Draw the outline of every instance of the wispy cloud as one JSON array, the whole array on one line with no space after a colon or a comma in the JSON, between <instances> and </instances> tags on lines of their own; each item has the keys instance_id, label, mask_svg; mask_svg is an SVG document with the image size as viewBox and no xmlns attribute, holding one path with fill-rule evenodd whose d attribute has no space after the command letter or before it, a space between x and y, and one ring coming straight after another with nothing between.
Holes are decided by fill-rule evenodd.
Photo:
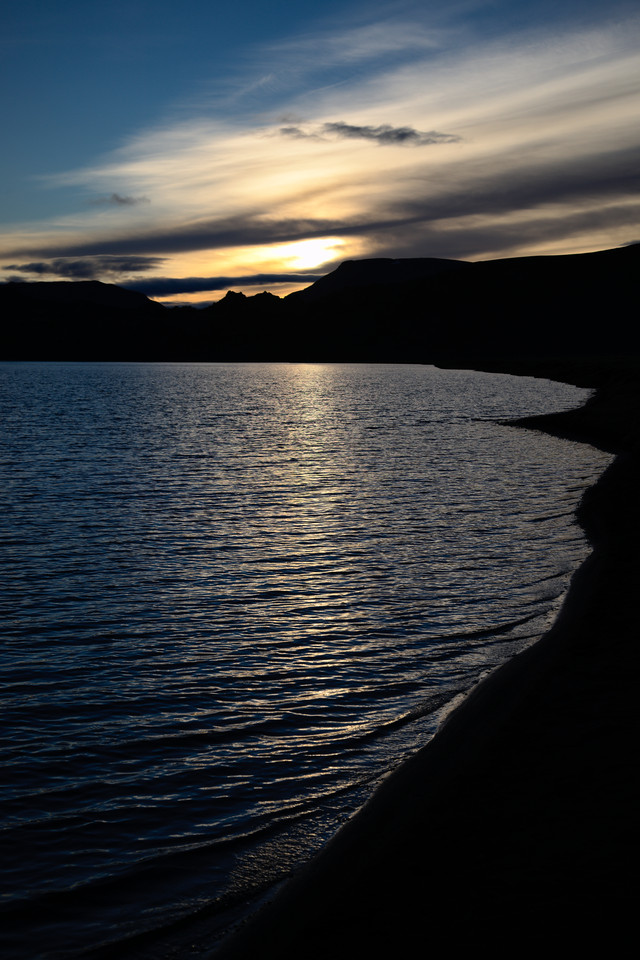
<instances>
[{"instance_id":1,"label":"wispy cloud","mask_svg":"<svg viewBox=\"0 0 640 960\"><path fill-rule=\"evenodd\" d=\"M421 232L425 239L425 255L435 254L434 242L451 244L459 237L467 255L480 252L486 235L485 222L492 219L497 226L505 217L510 219L509 237L536 219L556 221L556 229L567 231L567 210L577 214L596 209L604 223L609 217L613 225L627 222L621 211L637 216L640 193L640 146L608 151L567 162L566 157L530 156L510 158L510 180L502 182L483 159L465 166L466 180L446 178L441 166L412 172L391 194L353 212L325 217L267 217L258 213L219 218L213 217L162 225L155 224L137 232L106 234L96 240L82 235L63 246L59 239L34 251L40 258L59 252L58 269L68 269L69 258L84 257L87 270L150 269L136 264L155 264L154 257L199 251L254 247L331 236L344 237L375 236L377 249L391 252L394 244L419 243ZM472 238L477 234L482 238L474 251Z\"/></svg>"},{"instance_id":2,"label":"wispy cloud","mask_svg":"<svg viewBox=\"0 0 640 960\"><path fill-rule=\"evenodd\" d=\"M390 63L421 57L450 47L454 35L459 31L450 18L439 16L435 9L419 16L399 12L372 8L367 20L353 10L351 19L336 28L335 23L316 26L312 32L292 37L264 48L261 55L267 58L272 70L276 64L284 71L300 70L306 74L320 69L333 71L345 67L352 70L354 66L361 68L372 63L376 72Z\"/></svg>"},{"instance_id":3,"label":"wispy cloud","mask_svg":"<svg viewBox=\"0 0 640 960\"><path fill-rule=\"evenodd\" d=\"M309 36L267 52L246 79L247 90L257 76L270 79L259 85L271 108L234 114L198 115L142 132L101 163L50 180L106 199L93 213L13 231L2 240L5 261L31 263L84 261L115 276L117 257L126 265L137 257L149 265L130 268L151 273L172 272L166 282L223 283L235 277L291 276L292 261L275 262L274 246L330 237L342 239L344 255L483 257L614 245L635 238L639 203L640 19L629 18L622 23L602 23L595 28L510 36L473 44L459 34L448 49L451 32L430 29L427 23L375 24L321 35L315 49ZM324 55L339 66L333 83L317 84ZM311 270L328 259L319 245L317 263L303 261ZM125 205L132 209L125 219L118 210Z\"/></svg>"}]
</instances>

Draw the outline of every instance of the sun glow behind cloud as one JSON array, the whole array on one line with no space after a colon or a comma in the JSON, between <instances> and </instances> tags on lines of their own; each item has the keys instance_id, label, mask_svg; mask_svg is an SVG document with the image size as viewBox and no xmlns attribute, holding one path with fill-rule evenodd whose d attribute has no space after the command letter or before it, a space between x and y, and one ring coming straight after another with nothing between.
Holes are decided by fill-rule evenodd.
<instances>
[{"instance_id":1,"label":"sun glow behind cloud","mask_svg":"<svg viewBox=\"0 0 640 960\"><path fill-rule=\"evenodd\" d=\"M101 163L47 179L49 188L72 186L86 194L87 212L5 231L0 252L7 273L25 275L51 258L122 258L121 283L141 277L237 277L234 289L243 289L242 277L330 269L340 260L362 256L437 256L482 259L490 257L594 249L636 239L638 212L640 26L637 18L588 28L511 35L478 43L461 30L429 29L428 22L369 23L346 31L303 37L261 50L254 71L227 96L212 99L213 119L200 103L198 116L182 117L140 133ZM302 278L272 287L280 293L308 283ZM183 293L183 298L211 299L211 293ZM132 202L104 202L116 196Z\"/></svg>"},{"instance_id":2,"label":"sun glow behind cloud","mask_svg":"<svg viewBox=\"0 0 640 960\"><path fill-rule=\"evenodd\" d=\"M271 263L292 270L308 270L320 267L335 260L340 259L345 246L345 241L339 238L329 237L295 241L287 244L278 244L254 253L261 261L271 253Z\"/></svg>"}]
</instances>

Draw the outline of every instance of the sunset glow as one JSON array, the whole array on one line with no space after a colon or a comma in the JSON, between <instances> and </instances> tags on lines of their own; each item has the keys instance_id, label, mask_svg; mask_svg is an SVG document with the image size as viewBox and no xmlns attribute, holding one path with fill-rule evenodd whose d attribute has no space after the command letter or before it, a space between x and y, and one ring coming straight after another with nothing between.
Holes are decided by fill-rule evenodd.
<instances>
[{"instance_id":1,"label":"sunset glow","mask_svg":"<svg viewBox=\"0 0 640 960\"><path fill-rule=\"evenodd\" d=\"M293 269L313 269L340 258L344 247L344 241L336 238L319 238L299 241L288 244L278 245L271 250L272 256Z\"/></svg>"},{"instance_id":2,"label":"sunset glow","mask_svg":"<svg viewBox=\"0 0 640 960\"><path fill-rule=\"evenodd\" d=\"M162 3L154 44L140 36L135 61L122 53L120 65L131 82L117 123L105 84L102 108L79 97L66 103L49 141L42 143L24 121L31 107L28 95L22 113L12 105L6 151L7 212L0 236L1 279L97 279L124 284L145 282L148 295L175 301L219 299L229 289L283 293L303 287L347 258L374 256L427 256L473 259L588 250L632 242L638 238L640 19L629 5L566 4L551 17L544 0L526 5L476 3L474 9L405 3L364 8L338 2L324 16L287 21L282 12L248 39L240 29L242 9L260 10L260 4L239 4L238 21L231 15L224 50L213 63L195 41L188 61L186 34L169 35L173 13ZM18 13L5 41L17 74L25 69L22 57L33 56ZM81 46L67 53L64 76L76 87L85 54ZM106 71L114 56L108 33L93 39L105 56L94 69ZM183 51L173 91L163 59ZM50 84L43 68L33 61L31 86ZM192 6L202 28L211 14L198 2ZM52 41L38 35L39 49L57 55ZM67 13L46 20L61 33ZM152 103L142 96L157 74ZM44 96L38 109L44 119L47 100ZM113 78L113 98L121 82Z\"/></svg>"}]
</instances>

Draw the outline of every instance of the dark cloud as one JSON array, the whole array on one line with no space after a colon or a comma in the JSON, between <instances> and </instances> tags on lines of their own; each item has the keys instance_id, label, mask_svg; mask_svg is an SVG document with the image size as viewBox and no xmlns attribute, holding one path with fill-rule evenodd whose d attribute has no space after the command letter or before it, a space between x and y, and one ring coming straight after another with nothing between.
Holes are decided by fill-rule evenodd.
<instances>
[{"instance_id":1,"label":"dark cloud","mask_svg":"<svg viewBox=\"0 0 640 960\"><path fill-rule=\"evenodd\" d=\"M237 277L220 277L202 278L198 277L184 278L151 278L123 284L126 289L137 291L149 296L166 296L174 294L224 290L235 287L246 286L264 286L282 283L312 283L324 276L334 265L330 265L323 273L310 273L304 272L292 274L261 274Z\"/></svg>"},{"instance_id":2,"label":"dark cloud","mask_svg":"<svg viewBox=\"0 0 640 960\"><path fill-rule=\"evenodd\" d=\"M267 220L260 215L207 220L165 230L157 229L136 234L124 234L105 240L56 246L15 250L5 255L10 257L27 256L50 257L56 255L63 258L80 257L100 258L105 256L127 258L138 253L145 257L149 254L167 254L209 249L294 241L300 239L330 235L337 221L329 220L299 218Z\"/></svg>"},{"instance_id":3,"label":"dark cloud","mask_svg":"<svg viewBox=\"0 0 640 960\"><path fill-rule=\"evenodd\" d=\"M112 193L111 196L98 198L91 202L95 205L106 205L127 206L131 206L143 203L150 203L150 199L144 196L140 197L122 196L117 193Z\"/></svg>"},{"instance_id":4,"label":"dark cloud","mask_svg":"<svg viewBox=\"0 0 640 960\"><path fill-rule=\"evenodd\" d=\"M107 275L118 276L122 274L140 273L156 267L163 263L165 258L135 255L131 256L96 256L73 259L63 257L40 261L21 264L10 264L7 268L24 274L39 275L53 274L66 279L92 279Z\"/></svg>"},{"instance_id":5,"label":"dark cloud","mask_svg":"<svg viewBox=\"0 0 640 960\"><path fill-rule=\"evenodd\" d=\"M292 139L313 139L317 140L321 138L319 134L304 131L301 127L295 126L287 126L279 128L279 133L282 135Z\"/></svg>"},{"instance_id":6,"label":"dark cloud","mask_svg":"<svg viewBox=\"0 0 640 960\"><path fill-rule=\"evenodd\" d=\"M606 203L620 199L638 200L640 196L640 146L629 150L571 161L550 162L517 167L506 177L501 177L499 171L487 171L485 166L468 167L467 180L456 185L454 190L444 191L437 197L415 203L408 201L403 205L407 213L414 211L434 218L483 214L500 214L530 210L545 204L560 204L575 207L581 204Z\"/></svg>"},{"instance_id":7,"label":"dark cloud","mask_svg":"<svg viewBox=\"0 0 640 960\"><path fill-rule=\"evenodd\" d=\"M590 232L603 237L602 248L615 245L607 242L607 231L638 222L639 210L621 206L602 211L585 211L560 218L551 216L513 222L489 221L471 226L461 223L442 231L438 225L426 224L406 224L399 228L391 228L377 235L376 256L396 258L409 257L438 257L447 259L476 260L496 257L495 251L552 243L560 239L568 241Z\"/></svg>"},{"instance_id":8,"label":"dark cloud","mask_svg":"<svg viewBox=\"0 0 640 960\"><path fill-rule=\"evenodd\" d=\"M342 122L333 122L323 124L323 130L327 133L343 138L348 138L372 140L382 145L409 145L422 146L443 143L460 142L462 138L452 134L447 134L436 131L422 132L410 127L393 127L389 125L369 126L363 126L353 125Z\"/></svg>"},{"instance_id":9,"label":"dark cloud","mask_svg":"<svg viewBox=\"0 0 640 960\"><path fill-rule=\"evenodd\" d=\"M436 131L423 132L408 126L396 127L386 124L376 126L364 125L354 125L340 121L325 123L320 129L321 133L314 131L309 132L298 126L291 126L281 127L279 132L284 136L296 139L320 139L323 135L335 136L345 139L362 139L372 141L382 145L401 145L424 146L445 143L460 142L462 138L456 135L443 133Z\"/></svg>"},{"instance_id":10,"label":"dark cloud","mask_svg":"<svg viewBox=\"0 0 640 960\"><path fill-rule=\"evenodd\" d=\"M373 193L368 210L359 217L316 219L269 219L261 215L204 220L169 229L117 236L97 242L55 247L14 250L5 255L12 258L108 258L128 262L138 254L144 263L165 255L209 249L279 243L330 236L366 236L379 255L477 257L511 246L568 237L591 224L603 232L624 224L638 222L638 199L640 195L640 147L572 161L561 159L538 162L532 157L527 165L519 155L515 171L508 157L509 177L504 176L504 165L495 168L488 162L465 165L465 178L454 176L447 166L429 167L428 174L416 166L413 176L406 179L403 197L377 203Z\"/></svg>"}]
</instances>

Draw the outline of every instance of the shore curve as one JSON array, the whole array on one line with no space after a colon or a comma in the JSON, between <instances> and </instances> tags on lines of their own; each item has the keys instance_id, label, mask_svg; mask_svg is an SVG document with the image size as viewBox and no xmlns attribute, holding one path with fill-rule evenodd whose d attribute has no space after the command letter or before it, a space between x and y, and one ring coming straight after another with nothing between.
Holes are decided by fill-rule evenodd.
<instances>
[{"instance_id":1,"label":"shore curve","mask_svg":"<svg viewBox=\"0 0 640 960\"><path fill-rule=\"evenodd\" d=\"M513 423L592 443L617 454L614 463L584 496L578 516L595 550L574 576L564 606L553 628L535 645L509 661L476 686L449 718L435 738L387 779L370 800L305 869L292 879L271 902L212 954L220 960L247 958L381 957L442 949L477 947L484 939L500 956L535 944L574 949L598 944L610 951L624 947L635 930L638 848L636 824L640 798L636 756L639 728L636 694L640 663L635 597L640 536L640 395L634 370L600 370L598 393L579 410ZM582 369L573 378L570 366L556 379L585 380Z\"/></svg>"}]
</instances>

